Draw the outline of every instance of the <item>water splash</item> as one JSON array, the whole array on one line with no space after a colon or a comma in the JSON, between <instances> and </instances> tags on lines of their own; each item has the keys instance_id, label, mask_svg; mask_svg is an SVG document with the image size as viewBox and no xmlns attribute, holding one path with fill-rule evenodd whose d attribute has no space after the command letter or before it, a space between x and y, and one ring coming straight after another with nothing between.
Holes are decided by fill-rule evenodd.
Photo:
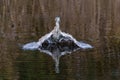
<instances>
[{"instance_id":1,"label":"water splash","mask_svg":"<svg viewBox=\"0 0 120 80\"><path fill-rule=\"evenodd\" d=\"M55 20L56 21L56 25L52 31L44 36L40 38L38 42L34 42L28 43L24 45L23 45L22 49L27 50L38 50L47 54L51 56L55 62L55 69L56 73L59 73L59 61L61 56L67 54L65 53L70 53L77 50L82 49L87 49L91 48L89 49L94 48L89 44L85 43L81 41L77 41L76 39L72 37L73 36L69 34L61 31L60 28L60 24L59 26L60 21L60 17L56 17Z\"/></svg>"}]
</instances>

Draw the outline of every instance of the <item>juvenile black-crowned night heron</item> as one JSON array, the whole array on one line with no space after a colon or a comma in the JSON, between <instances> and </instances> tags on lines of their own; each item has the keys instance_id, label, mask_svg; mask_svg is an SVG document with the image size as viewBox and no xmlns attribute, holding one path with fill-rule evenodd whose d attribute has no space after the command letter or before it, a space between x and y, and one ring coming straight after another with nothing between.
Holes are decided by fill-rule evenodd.
<instances>
[{"instance_id":1,"label":"juvenile black-crowned night heron","mask_svg":"<svg viewBox=\"0 0 120 80\"><path fill-rule=\"evenodd\" d=\"M65 53L70 53L77 50L82 49L94 48L91 46L92 45L82 42L78 41L69 34L61 31L60 28L59 21L60 23L60 17L56 17L55 19L56 23L56 25L52 31L44 36L40 38L38 42L34 42L28 43L22 46L24 47L21 47L25 50L38 50L47 54L51 56L54 60L55 61L56 73L59 73L59 60L61 56L67 54Z\"/></svg>"}]
</instances>

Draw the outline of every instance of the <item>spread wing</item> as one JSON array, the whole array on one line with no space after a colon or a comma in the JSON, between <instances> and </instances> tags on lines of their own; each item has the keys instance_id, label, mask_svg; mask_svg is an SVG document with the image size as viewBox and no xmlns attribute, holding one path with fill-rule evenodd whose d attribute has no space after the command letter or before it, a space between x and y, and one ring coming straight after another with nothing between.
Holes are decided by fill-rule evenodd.
<instances>
[{"instance_id":1,"label":"spread wing","mask_svg":"<svg viewBox=\"0 0 120 80\"><path fill-rule=\"evenodd\" d=\"M22 49L27 50L37 50L39 46L37 43L38 42L31 42L29 43L28 43L22 46Z\"/></svg>"},{"instance_id":2,"label":"spread wing","mask_svg":"<svg viewBox=\"0 0 120 80\"><path fill-rule=\"evenodd\" d=\"M92 49L94 47L89 44L81 41L77 41L76 43L80 48L85 49Z\"/></svg>"}]
</instances>

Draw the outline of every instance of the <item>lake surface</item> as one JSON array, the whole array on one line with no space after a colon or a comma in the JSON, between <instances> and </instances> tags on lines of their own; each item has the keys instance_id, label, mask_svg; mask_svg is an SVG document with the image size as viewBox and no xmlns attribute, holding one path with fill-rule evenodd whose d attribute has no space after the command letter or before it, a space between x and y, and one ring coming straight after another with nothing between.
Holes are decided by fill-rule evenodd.
<instances>
[{"instance_id":1,"label":"lake surface","mask_svg":"<svg viewBox=\"0 0 120 80\"><path fill-rule=\"evenodd\" d=\"M53 1L47 0L0 0L0 80L120 80L120 0L51 0ZM81 50L62 56L60 60L60 73L56 75L55 68L55 63L52 58L48 55L37 51L26 51L22 50L20 46L23 44L34 41L38 41L39 38L49 32L54 28L54 22L55 24L54 18L57 16L61 16L61 21L60 25L62 31L69 33L78 40L82 40L94 46L94 50L81 51Z\"/></svg>"},{"instance_id":2,"label":"lake surface","mask_svg":"<svg viewBox=\"0 0 120 80\"><path fill-rule=\"evenodd\" d=\"M56 73L55 70L55 63L51 57L51 56L48 55L44 53L42 53L38 51L25 51L21 49L19 45L28 41L30 41L30 39L29 38L23 39L26 41L15 39L16 41L9 40L8 38L1 38L2 43L1 41L0 60L0 80L119 80L120 78L120 40L118 37L112 36L106 36L103 43L91 43L94 47L94 49L93 50L81 51L81 50L71 53L73 54L68 54L61 57L60 60L60 73ZM35 38L31 38L31 40L35 40Z\"/></svg>"}]
</instances>

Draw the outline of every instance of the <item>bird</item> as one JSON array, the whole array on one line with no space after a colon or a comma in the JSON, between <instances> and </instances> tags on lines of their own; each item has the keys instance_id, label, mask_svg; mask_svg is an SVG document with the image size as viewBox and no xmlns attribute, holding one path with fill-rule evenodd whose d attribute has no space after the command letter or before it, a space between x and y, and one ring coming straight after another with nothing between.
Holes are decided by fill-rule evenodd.
<instances>
[{"instance_id":1,"label":"bird","mask_svg":"<svg viewBox=\"0 0 120 80\"><path fill-rule=\"evenodd\" d=\"M55 20L56 24L55 22L55 26L53 30L40 38L37 42L30 42L23 45L22 48L24 50L39 50L39 51L47 54L51 56L55 62L55 69L56 73L59 73L59 61L61 56L67 54L67 53L71 53L77 50L82 49L92 49L93 47L93 46L89 44L82 41L77 41L72 35L68 33L62 32L60 28L60 23L59 25L60 21L60 17L56 17Z\"/></svg>"}]
</instances>

